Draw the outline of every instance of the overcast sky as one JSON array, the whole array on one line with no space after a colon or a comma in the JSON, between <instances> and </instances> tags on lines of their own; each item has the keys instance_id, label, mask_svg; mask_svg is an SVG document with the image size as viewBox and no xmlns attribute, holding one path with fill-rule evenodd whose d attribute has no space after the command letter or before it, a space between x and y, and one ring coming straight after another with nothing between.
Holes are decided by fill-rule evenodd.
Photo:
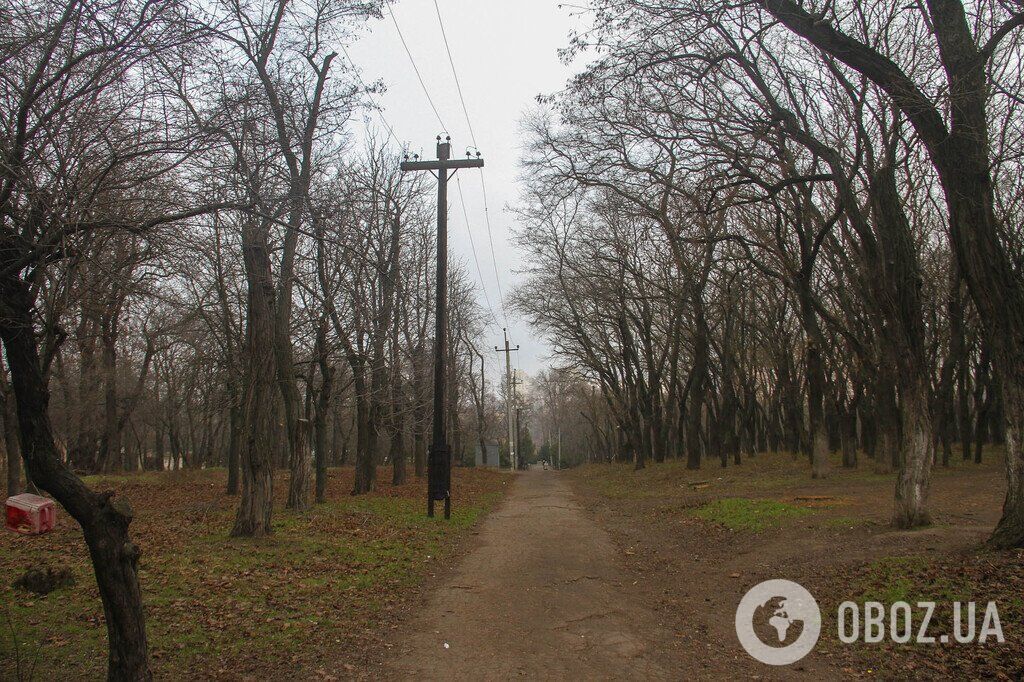
<instances>
[{"instance_id":1,"label":"overcast sky","mask_svg":"<svg viewBox=\"0 0 1024 682\"><path fill-rule=\"evenodd\" d=\"M485 160L484 177L495 257L492 262L479 170L461 170L449 187L449 247L453 258L466 264L474 281L481 285L469 239L471 232L487 296L500 324L504 325L497 279L505 297L519 281L520 255L512 242L512 217L504 208L516 201L520 150L519 121L538 95L557 91L574 70L561 63L556 50L566 46L570 31L583 20L554 0L437 0L477 143ZM390 15L385 9L383 21L374 21L348 52L367 84L380 78L389 90L377 99L397 138L427 159L435 158L435 137L443 130L428 102ZM448 59L433 0L403 0L392 7L394 17L451 139L453 156L463 156L472 142ZM510 313L508 323L512 343L521 346L517 365L529 376L545 366L546 348L533 331ZM484 338L488 348L503 344L501 327L492 325ZM491 351L489 380L494 382L502 357ZM459 186L464 196L469 222L468 227L459 202Z\"/></svg>"}]
</instances>

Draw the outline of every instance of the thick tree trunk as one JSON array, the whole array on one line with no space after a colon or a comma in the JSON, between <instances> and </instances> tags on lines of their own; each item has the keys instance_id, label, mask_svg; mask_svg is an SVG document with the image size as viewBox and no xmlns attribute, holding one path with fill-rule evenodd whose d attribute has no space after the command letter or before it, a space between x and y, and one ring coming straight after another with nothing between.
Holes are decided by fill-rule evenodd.
<instances>
[{"instance_id":1,"label":"thick tree trunk","mask_svg":"<svg viewBox=\"0 0 1024 682\"><path fill-rule=\"evenodd\" d=\"M1024 394L1004 384L1002 394L1004 407L1007 489L1002 512L1002 516L990 539L990 543L997 547L1019 547L1024 545L1024 455Z\"/></svg>"},{"instance_id":2,"label":"thick tree trunk","mask_svg":"<svg viewBox=\"0 0 1024 682\"><path fill-rule=\"evenodd\" d=\"M352 364L355 388L357 441L354 486L352 491L353 495L365 494L373 491L376 480L376 466L377 434L375 425L371 422L371 409L370 400L368 396L364 370L360 360L355 360Z\"/></svg>"},{"instance_id":3,"label":"thick tree trunk","mask_svg":"<svg viewBox=\"0 0 1024 682\"><path fill-rule=\"evenodd\" d=\"M901 415L902 422L901 441L902 464L896 487L894 525L900 528L909 528L930 524L930 517L926 507L930 484L932 463L934 456L934 442L931 416L929 410L929 388L923 374L915 386L906 387L902 396Z\"/></svg>"},{"instance_id":4,"label":"thick tree trunk","mask_svg":"<svg viewBox=\"0 0 1024 682\"><path fill-rule=\"evenodd\" d=\"M883 376L881 370L875 382L873 401L874 409L874 472L880 474L891 473L898 464L899 460L899 416L895 398L894 389L891 380Z\"/></svg>"},{"instance_id":5,"label":"thick tree trunk","mask_svg":"<svg viewBox=\"0 0 1024 682\"><path fill-rule=\"evenodd\" d=\"M127 535L133 512L127 502L113 499L110 493L97 494L91 490L62 462L54 440L48 414L49 393L41 369L31 314L31 297L25 283L7 281L3 285L0 331L11 372L12 385L16 400L23 458L29 475L36 485L53 496L81 526L90 554L104 610L109 645L108 680L152 680L149 663L144 614L138 580L137 567L140 551Z\"/></svg>"},{"instance_id":6,"label":"thick tree trunk","mask_svg":"<svg viewBox=\"0 0 1024 682\"><path fill-rule=\"evenodd\" d=\"M22 483L22 457L17 422L17 410L13 393L5 380L0 389L0 408L2 412L4 444L7 462L6 488L8 496L17 495L24 491Z\"/></svg>"},{"instance_id":7,"label":"thick tree trunk","mask_svg":"<svg viewBox=\"0 0 1024 682\"><path fill-rule=\"evenodd\" d=\"M241 455L242 475L242 489L240 502L231 536L258 537L272 532L271 521L273 498L273 453L277 435L275 420L277 394L274 346L273 316L275 292L272 280L266 227L249 225L244 229L242 246L248 286L245 360L248 365L242 403L244 425Z\"/></svg>"}]
</instances>

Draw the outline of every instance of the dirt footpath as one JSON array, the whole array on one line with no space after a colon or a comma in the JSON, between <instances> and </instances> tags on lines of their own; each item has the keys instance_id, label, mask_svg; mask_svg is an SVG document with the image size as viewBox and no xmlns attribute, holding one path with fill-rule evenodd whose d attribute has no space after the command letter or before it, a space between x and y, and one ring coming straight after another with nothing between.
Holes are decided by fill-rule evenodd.
<instances>
[{"instance_id":1,"label":"dirt footpath","mask_svg":"<svg viewBox=\"0 0 1024 682\"><path fill-rule=\"evenodd\" d=\"M634 580L620 568L619 552L604 531L585 514L559 472L535 470L518 475L507 500L481 526L476 547L458 563L452 574L429 596L426 607L410 619L392 642L390 660L379 673L387 679L460 679L493 680L523 677L530 679L679 679L691 677L678 657L679 637L636 599Z\"/></svg>"}]
</instances>

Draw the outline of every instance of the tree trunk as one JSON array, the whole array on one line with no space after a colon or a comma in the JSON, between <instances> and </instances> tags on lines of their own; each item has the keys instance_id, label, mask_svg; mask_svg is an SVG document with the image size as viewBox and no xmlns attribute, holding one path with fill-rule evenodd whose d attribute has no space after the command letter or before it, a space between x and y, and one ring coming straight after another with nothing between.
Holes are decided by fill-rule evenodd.
<instances>
[{"instance_id":1,"label":"tree trunk","mask_svg":"<svg viewBox=\"0 0 1024 682\"><path fill-rule=\"evenodd\" d=\"M229 411L229 437L227 463L227 474L228 474L226 491L227 495L237 495L239 491L239 470L242 433L242 417L241 406L237 404L237 396L232 395Z\"/></svg>"},{"instance_id":2,"label":"tree trunk","mask_svg":"<svg viewBox=\"0 0 1024 682\"><path fill-rule=\"evenodd\" d=\"M351 362L354 380L356 408L356 426L357 432L356 455L354 487L352 491L353 495L365 494L373 491L376 479L376 462L377 434L371 420L371 408L365 378L365 372L361 359L355 359Z\"/></svg>"},{"instance_id":3,"label":"tree trunk","mask_svg":"<svg viewBox=\"0 0 1024 682\"><path fill-rule=\"evenodd\" d=\"M98 494L92 491L62 462L54 440L48 412L49 394L41 369L37 344L33 331L31 296L24 282L7 280L3 286L4 315L0 315L0 331L11 372L11 380L16 400L23 458L31 480L43 490L51 494L81 526L90 554L104 610L109 645L108 664L108 680L151 680L144 614L136 567L141 552L129 538L128 529L132 519L131 507L123 500L114 500L111 493Z\"/></svg>"},{"instance_id":4,"label":"tree trunk","mask_svg":"<svg viewBox=\"0 0 1024 682\"><path fill-rule=\"evenodd\" d=\"M695 347L692 374L686 401L687 409L686 440L687 460L686 469L697 470L701 465L701 447L700 436L703 407L705 402L709 351L709 331L702 310L698 309L695 322Z\"/></svg>"},{"instance_id":5,"label":"tree trunk","mask_svg":"<svg viewBox=\"0 0 1024 682\"><path fill-rule=\"evenodd\" d=\"M825 370L822 349L824 339L811 301L810 282L803 278L796 283L801 306L801 320L806 337L806 367L808 418L808 423L811 451L812 478L818 479L827 477L829 472L829 441L824 412L825 380Z\"/></svg>"},{"instance_id":6,"label":"tree trunk","mask_svg":"<svg viewBox=\"0 0 1024 682\"><path fill-rule=\"evenodd\" d=\"M857 422L857 398L846 400L840 415L841 444L842 452L842 464L844 468L856 468L858 463Z\"/></svg>"},{"instance_id":7,"label":"tree trunk","mask_svg":"<svg viewBox=\"0 0 1024 682\"><path fill-rule=\"evenodd\" d=\"M326 319L321 324L318 336L318 350L317 354L321 377L321 385L317 400L314 417L315 421L315 499L318 504L326 501L328 442L328 418L333 389L333 377L334 369L330 364L327 354L326 337Z\"/></svg>"},{"instance_id":8,"label":"tree trunk","mask_svg":"<svg viewBox=\"0 0 1024 682\"><path fill-rule=\"evenodd\" d=\"M273 452L277 434L275 420L277 391L275 366L273 318L275 292L272 279L266 226L247 225L243 230L242 246L248 286L245 360L248 364L242 404L244 423L241 457L242 471L242 493L231 536L258 537L272 532L271 521L273 498Z\"/></svg>"},{"instance_id":9,"label":"tree trunk","mask_svg":"<svg viewBox=\"0 0 1024 682\"><path fill-rule=\"evenodd\" d=\"M115 304L112 311L105 312L101 327L102 360L104 388L104 427L99 456L99 469L106 473L120 469L121 441L118 420L117 343L118 334L117 325L118 310L119 306Z\"/></svg>"},{"instance_id":10,"label":"tree trunk","mask_svg":"<svg viewBox=\"0 0 1024 682\"><path fill-rule=\"evenodd\" d=\"M896 488L894 526L901 528L910 528L931 523L927 507L927 500L930 486L931 468L934 455L934 443L929 405L929 389L926 378L922 373L915 386L907 387L902 396L901 415L901 445L902 461Z\"/></svg>"},{"instance_id":11,"label":"tree trunk","mask_svg":"<svg viewBox=\"0 0 1024 682\"><path fill-rule=\"evenodd\" d=\"M1 382L0 389L0 417L3 421L3 434L7 465L6 487L8 496L18 495L24 491L22 483L22 459L17 420L17 409L14 396L6 377L0 377Z\"/></svg>"},{"instance_id":12,"label":"tree trunk","mask_svg":"<svg viewBox=\"0 0 1024 682\"><path fill-rule=\"evenodd\" d=\"M1020 438L1024 417L1024 285L1004 242L995 209L988 128L987 99L991 90L988 80L991 56L983 53L962 2L951 0L926 0L931 32L935 37L948 88L948 127L942 113L892 61L834 29L827 21L820 21L794 0L760 0L769 12L798 34L860 72L884 89L913 125L929 153L941 183L949 215L950 242L985 331L1002 391L1006 430L1006 474L1008 487L1002 516L990 540L995 547L1024 547L1024 445Z\"/></svg>"}]
</instances>

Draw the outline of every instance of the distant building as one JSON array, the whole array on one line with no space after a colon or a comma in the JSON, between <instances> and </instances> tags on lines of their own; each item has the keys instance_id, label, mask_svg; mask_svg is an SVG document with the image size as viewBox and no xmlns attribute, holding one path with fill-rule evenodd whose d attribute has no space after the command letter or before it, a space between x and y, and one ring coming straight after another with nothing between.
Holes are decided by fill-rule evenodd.
<instances>
[{"instance_id":1,"label":"distant building","mask_svg":"<svg viewBox=\"0 0 1024 682\"><path fill-rule=\"evenodd\" d=\"M478 443L475 448L475 466L480 467L486 466L496 468L500 468L499 455L498 444L490 444L486 445L487 460L485 465L480 447Z\"/></svg>"}]
</instances>

